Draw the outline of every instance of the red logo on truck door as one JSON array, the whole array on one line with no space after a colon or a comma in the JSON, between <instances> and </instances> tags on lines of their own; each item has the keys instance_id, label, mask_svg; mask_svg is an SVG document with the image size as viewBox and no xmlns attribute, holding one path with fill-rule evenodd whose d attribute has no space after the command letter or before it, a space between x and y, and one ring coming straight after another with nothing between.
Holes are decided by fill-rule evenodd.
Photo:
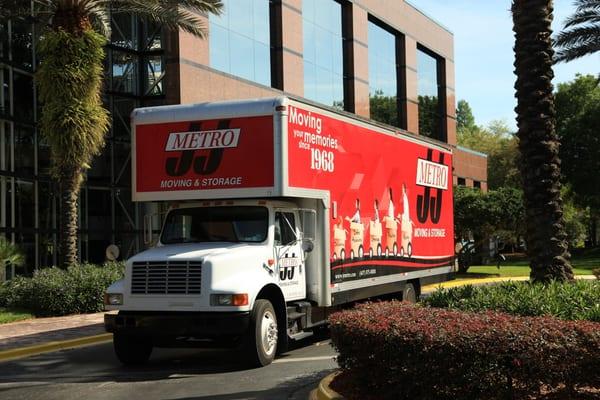
<instances>
[{"instance_id":1,"label":"red logo on truck door","mask_svg":"<svg viewBox=\"0 0 600 400\"><path fill-rule=\"evenodd\" d=\"M136 164L136 189L138 193L168 191L199 191L211 189L219 189L264 188L273 186L273 123L272 116L195 121L141 125L136 126ZM252 160L252 165L248 165L248 160Z\"/></svg>"}]
</instances>

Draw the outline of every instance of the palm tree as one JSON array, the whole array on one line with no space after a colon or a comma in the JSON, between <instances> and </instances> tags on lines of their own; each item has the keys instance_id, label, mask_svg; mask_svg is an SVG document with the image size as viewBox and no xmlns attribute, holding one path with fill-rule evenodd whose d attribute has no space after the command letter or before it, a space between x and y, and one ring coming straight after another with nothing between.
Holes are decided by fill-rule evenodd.
<instances>
[{"instance_id":1,"label":"palm tree","mask_svg":"<svg viewBox=\"0 0 600 400\"><path fill-rule=\"evenodd\" d=\"M563 31L558 34L555 39L555 45L557 48L557 53L555 57L555 62L567 62L600 51L600 0L575 0L574 4L576 8L575 13L566 20Z\"/></svg>"},{"instance_id":2,"label":"palm tree","mask_svg":"<svg viewBox=\"0 0 600 400\"><path fill-rule=\"evenodd\" d=\"M46 0L46 10L39 13L38 17L47 18L48 25L40 40L38 47L42 61L36 73L36 81L42 107L40 130L50 147L53 166L52 173L60 186L60 245L61 265L65 267L77 263L78 200L85 170L89 168L94 156L100 153L105 143L105 137L109 124L109 113L103 108L101 98L105 39L110 35L110 14L127 13L149 18L170 29L180 29L200 37L205 37L205 29L198 14L220 14L222 7L222 0ZM28 16L30 12L29 1L17 0L0 0L0 18Z\"/></svg>"},{"instance_id":3,"label":"palm tree","mask_svg":"<svg viewBox=\"0 0 600 400\"><path fill-rule=\"evenodd\" d=\"M555 115L552 80L553 76L553 53L551 35L551 24L553 16L553 7L552 0L512 0L513 29L515 33L515 71L517 78L515 86L518 103L516 107L521 167L525 204L528 251L530 258L531 280L545 282L552 280L573 280L573 274L569 259L560 193L560 161L558 156L559 144L555 129Z\"/></svg>"},{"instance_id":4,"label":"palm tree","mask_svg":"<svg viewBox=\"0 0 600 400\"><path fill-rule=\"evenodd\" d=\"M4 237L0 237L0 283L4 282L5 280L6 265L22 266L25 262L25 258L19 248L14 244L9 241Z\"/></svg>"}]
</instances>

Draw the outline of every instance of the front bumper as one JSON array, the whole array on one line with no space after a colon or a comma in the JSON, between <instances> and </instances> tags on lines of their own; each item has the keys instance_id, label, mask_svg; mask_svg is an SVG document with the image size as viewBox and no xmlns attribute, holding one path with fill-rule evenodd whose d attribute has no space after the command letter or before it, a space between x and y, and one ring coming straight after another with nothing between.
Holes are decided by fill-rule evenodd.
<instances>
[{"instance_id":1,"label":"front bumper","mask_svg":"<svg viewBox=\"0 0 600 400\"><path fill-rule=\"evenodd\" d=\"M151 312L126 312L122 311L117 315L107 313L104 317L105 328L107 332L116 333L134 334L157 337L161 336L168 337L187 336L201 338L217 338L225 336L236 336L245 333L249 326L249 312L183 312L179 313Z\"/></svg>"}]
</instances>

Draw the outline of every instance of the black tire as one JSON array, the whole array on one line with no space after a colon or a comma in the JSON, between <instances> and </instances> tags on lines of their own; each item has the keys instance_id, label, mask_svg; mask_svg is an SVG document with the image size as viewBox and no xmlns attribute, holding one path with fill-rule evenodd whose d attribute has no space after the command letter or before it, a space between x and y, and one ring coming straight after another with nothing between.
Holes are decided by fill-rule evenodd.
<instances>
[{"instance_id":1,"label":"black tire","mask_svg":"<svg viewBox=\"0 0 600 400\"><path fill-rule=\"evenodd\" d=\"M417 299L417 294L413 284L411 283L406 283L405 287L402 293L402 300L405 301L412 303L416 303Z\"/></svg>"},{"instance_id":2,"label":"black tire","mask_svg":"<svg viewBox=\"0 0 600 400\"><path fill-rule=\"evenodd\" d=\"M410 243L408 243L407 248L407 256L409 259L412 255L412 244Z\"/></svg>"},{"instance_id":3,"label":"black tire","mask_svg":"<svg viewBox=\"0 0 600 400\"><path fill-rule=\"evenodd\" d=\"M251 314L246 351L249 363L253 366L260 367L268 365L273 361L277 352L278 339L277 316L271 302L265 299L257 299Z\"/></svg>"},{"instance_id":4,"label":"black tire","mask_svg":"<svg viewBox=\"0 0 600 400\"><path fill-rule=\"evenodd\" d=\"M120 362L125 365L138 365L146 363L150 357L153 349L153 344L151 338L137 335L128 335L120 333L114 333L113 338L113 344L116 355Z\"/></svg>"}]
</instances>

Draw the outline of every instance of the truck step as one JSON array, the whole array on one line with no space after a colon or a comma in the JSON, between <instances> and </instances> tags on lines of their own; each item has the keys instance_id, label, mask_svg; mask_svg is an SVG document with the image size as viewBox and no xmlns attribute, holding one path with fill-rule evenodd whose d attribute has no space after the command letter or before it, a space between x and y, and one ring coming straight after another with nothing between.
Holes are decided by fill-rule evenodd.
<instances>
[{"instance_id":1,"label":"truck step","mask_svg":"<svg viewBox=\"0 0 600 400\"><path fill-rule=\"evenodd\" d=\"M288 310L288 320L295 320L303 317L306 316L306 313L303 313L295 311L289 312Z\"/></svg>"},{"instance_id":2,"label":"truck step","mask_svg":"<svg viewBox=\"0 0 600 400\"><path fill-rule=\"evenodd\" d=\"M300 332L287 336L290 338L297 341L311 336L313 335L313 332L306 332L302 331L304 332Z\"/></svg>"}]
</instances>

